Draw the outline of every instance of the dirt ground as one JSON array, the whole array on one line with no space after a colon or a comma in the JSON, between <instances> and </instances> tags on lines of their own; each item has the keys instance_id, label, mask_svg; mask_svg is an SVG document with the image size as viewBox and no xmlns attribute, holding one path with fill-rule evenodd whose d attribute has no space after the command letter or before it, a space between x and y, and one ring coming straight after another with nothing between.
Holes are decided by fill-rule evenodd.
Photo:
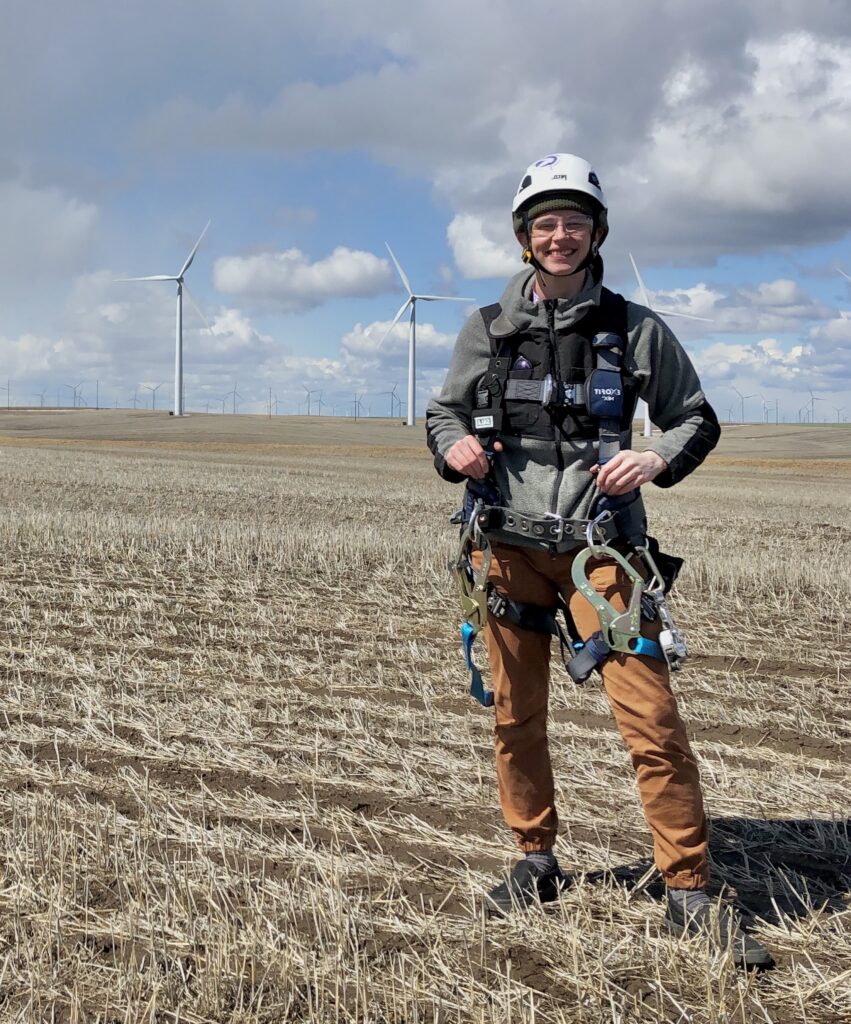
<instances>
[{"instance_id":1,"label":"dirt ground","mask_svg":"<svg viewBox=\"0 0 851 1024\"><path fill-rule=\"evenodd\" d=\"M700 762L712 830L713 888L737 897L778 964L768 975L742 976L725 956L668 937L632 772L597 682L577 688L554 670L550 732L562 822L557 853L576 881L558 905L501 923L483 919L480 895L515 856L498 814L489 713L467 697L456 604L445 568L456 536L447 522L459 492L435 478L419 426L313 417L192 416L180 421L157 412L0 411L0 652L3 804L0 822L0 1021L222 1021L803 1022L851 1022L851 895L849 653L851 427L729 427L707 465L674 490L647 489L648 512L663 547L687 558L673 606L693 652L675 684Z\"/></svg>"}]
</instances>

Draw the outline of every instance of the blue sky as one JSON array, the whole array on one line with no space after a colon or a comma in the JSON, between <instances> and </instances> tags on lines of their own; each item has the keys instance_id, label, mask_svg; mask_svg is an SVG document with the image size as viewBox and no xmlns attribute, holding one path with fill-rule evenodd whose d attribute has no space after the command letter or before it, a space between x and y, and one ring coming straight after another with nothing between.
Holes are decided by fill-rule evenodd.
<instances>
[{"instance_id":1,"label":"blue sky","mask_svg":"<svg viewBox=\"0 0 851 1024\"><path fill-rule=\"evenodd\" d=\"M604 249L608 285L638 299L626 253L633 251L658 305L712 318L709 324L669 321L696 361L707 393L723 418L748 393L747 418L761 419L763 399L794 420L813 389L819 418L851 417L851 287L836 270L851 272L851 10L826 0L744 6L733 2L578 2L558 8L543 2L403 5L365 0L354 8L326 0L308 5L214 0L118 5L90 0L73 5L38 2L10 9L0 47L0 224L0 382L11 378L13 403L55 402L65 383L86 382L80 391L91 405L95 380L110 405L163 380L165 397L172 379L174 294L171 284L119 284L116 278L177 271L208 218L213 221L187 280L213 331L185 306L187 407L201 410L238 384L243 411L259 411L271 386L282 410L296 411L305 386L322 389L326 407L343 410L357 391L376 414L388 404L381 393L406 380L405 324L378 346L404 296L383 244L389 241L417 290L475 297L475 302L420 306L418 405L440 387L455 335L472 308L494 301L518 263L508 210L525 165L550 151L575 151L594 162L608 196L612 229Z\"/></svg>"}]
</instances>

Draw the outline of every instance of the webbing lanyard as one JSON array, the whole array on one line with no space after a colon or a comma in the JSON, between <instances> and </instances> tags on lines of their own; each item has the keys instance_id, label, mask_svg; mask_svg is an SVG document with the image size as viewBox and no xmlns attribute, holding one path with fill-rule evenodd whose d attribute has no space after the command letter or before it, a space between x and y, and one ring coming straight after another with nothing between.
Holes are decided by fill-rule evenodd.
<instances>
[{"instance_id":1,"label":"webbing lanyard","mask_svg":"<svg viewBox=\"0 0 851 1024\"><path fill-rule=\"evenodd\" d=\"M487 580L492 558L490 545L478 529L478 517L484 505L480 498L474 505L467 523L461 534L457 556L449 566L458 588L463 617L461 628L462 643L466 665L471 675L470 694L485 707L493 707L494 699L493 692L485 687L482 675L473 660L472 648L476 637L487 621ZM474 539L478 541L482 556L482 565L477 572L473 570L470 554Z\"/></svg>"}]
</instances>

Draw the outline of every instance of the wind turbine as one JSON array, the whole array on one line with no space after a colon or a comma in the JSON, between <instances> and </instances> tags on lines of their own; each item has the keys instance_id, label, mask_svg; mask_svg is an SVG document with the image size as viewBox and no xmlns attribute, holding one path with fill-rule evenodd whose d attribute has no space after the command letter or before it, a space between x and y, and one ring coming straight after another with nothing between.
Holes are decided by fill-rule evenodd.
<instances>
[{"instance_id":1,"label":"wind turbine","mask_svg":"<svg viewBox=\"0 0 851 1024\"><path fill-rule=\"evenodd\" d=\"M311 396L318 393L321 397L321 393L320 389L309 389L304 385L302 385L303 389L306 393L307 416L311 416Z\"/></svg>"},{"instance_id":2,"label":"wind turbine","mask_svg":"<svg viewBox=\"0 0 851 1024\"><path fill-rule=\"evenodd\" d=\"M77 392L84 382L82 381L76 385L64 384L64 386L72 390L73 396L73 407L76 408L77 406Z\"/></svg>"},{"instance_id":3,"label":"wind turbine","mask_svg":"<svg viewBox=\"0 0 851 1024\"><path fill-rule=\"evenodd\" d=\"M408 360L408 407L407 426L414 426L416 418L415 397L416 329L416 301L476 301L470 298L433 295L420 295L413 292L408 278L401 267L388 243L384 242L404 286L408 293L408 297L397 313L392 323L379 344L379 348L391 333L409 306L411 310L409 333Z\"/></svg>"},{"instance_id":4,"label":"wind turbine","mask_svg":"<svg viewBox=\"0 0 851 1024\"><path fill-rule=\"evenodd\" d=\"M654 306L652 296L648 291L641 276L632 253L628 253L639 287L643 304L657 314L665 316L671 316L706 322L713 322L709 319L677 311L661 309ZM644 401L644 423L643 436L648 437L652 435L652 427L650 422L649 407Z\"/></svg>"},{"instance_id":5,"label":"wind turbine","mask_svg":"<svg viewBox=\"0 0 851 1024\"><path fill-rule=\"evenodd\" d=\"M824 400L821 396L815 396L811 388L808 388L811 400L811 407L812 411L811 416L811 422L815 424L815 402Z\"/></svg>"},{"instance_id":6,"label":"wind turbine","mask_svg":"<svg viewBox=\"0 0 851 1024\"><path fill-rule=\"evenodd\" d=\"M233 390L224 396L225 401L228 397L232 397L232 408L233 414L236 414L237 406L237 400L242 401L242 396L238 392L236 386L236 382ZM223 413L224 411L224 404L223 406Z\"/></svg>"},{"instance_id":7,"label":"wind turbine","mask_svg":"<svg viewBox=\"0 0 851 1024\"><path fill-rule=\"evenodd\" d=\"M157 390L162 386L162 382L154 387L151 387L147 385L143 385L143 389L144 388L152 392L152 410L155 410L155 406L156 394Z\"/></svg>"},{"instance_id":8,"label":"wind turbine","mask_svg":"<svg viewBox=\"0 0 851 1024\"><path fill-rule=\"evenodd\" d=\"M850 277L845 271L840 268L835 268L837 269L839 274L843 276L850 284L851 282L851 275Z\"/></svg>"},{"instance_id":9,"label":"wind turbine","mask_svg":"<svg viewBox=\"0 0 851 1024\"><path fill-rule=\"evenodd\" d=\"M395 418L395 411L396 403L398 403L401 415L401 400L396 392L398 385L394 384L392 389L387 392L379 393L383 396L389 396L391 399L391 412L390 416L391 420Z\"/></svg>"},{"instance_id":10,"label":"wind turbine","mask_svg":"<svg viewBox=\"0 0 851 1024\"><path fill-rule=\"evenodd\" d=\"M734 390L741 400L741 421L744 426L745 421L744 416L744 404L745 400L754 397L758 397L754 394L748 395L743 395L736 387L731 385L732 390Z\"/></svg>"},{"instance_id":11,"label":"wind turbine","mask_svg":"<svg viewBox=\"0 0 851 1024\"><path fill-rule=\"evenodd\" d=\"M46 389L39 393L34 393L34 397L40 397L40 407L43 408L44 406L44 400L46 393Z\"/></svg>"},{"instance_id":12,"label":"wind turbine","mask_svg":"<svg viewBox=\"0 0 851 1024\"><path fill-rule=\"evenodd\" d=\"M177 282L175 349L174 410L174 416L182 416L184 412L183 391L183 311L182 300L184 289L191 303L211 334L212 330L185 283L184 278L210 225L209 220L176 277L165 274L125 279L120 281L172 281Z\"/></svg>"}]
</instances>

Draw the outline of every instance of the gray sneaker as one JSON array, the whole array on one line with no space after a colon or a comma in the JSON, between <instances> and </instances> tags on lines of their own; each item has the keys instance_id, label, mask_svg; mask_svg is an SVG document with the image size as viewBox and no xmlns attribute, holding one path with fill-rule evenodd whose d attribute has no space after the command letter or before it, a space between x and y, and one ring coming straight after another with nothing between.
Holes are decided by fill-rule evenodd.
<instances>
[{"instance_id":1,"label":"gray sneaker","mask_svg":"<svg viewBox=\"0 0 851 1024\"><path fill-rule=\"evenodd\" d=\"M498 885L488 893L485 899L485 908L488 916L507 916L513 909L526 910L536 902L545 903L556 901L569 884L569 879L557 868L551 871L542 871L534 866L529 860L523 859L514 864L507 880Z\"/></svg>"},{"instance_id":2,"label":"gray sneaker","mask_svg":"<svg viewBox=\"0 0 851 1024\"><path fill-rule=\"evenodd\" d=\"M712 913L713 905L706 905L687 915L679 901L669 898L664 921L668 930L677 935L707 936L711 944L720 950L730 950L737 965L749 969L768 969L774 966L773 958L767 949L744 930L737 910L728 904L717 904L717 915Z\"/></svg>"}]
</instances>

